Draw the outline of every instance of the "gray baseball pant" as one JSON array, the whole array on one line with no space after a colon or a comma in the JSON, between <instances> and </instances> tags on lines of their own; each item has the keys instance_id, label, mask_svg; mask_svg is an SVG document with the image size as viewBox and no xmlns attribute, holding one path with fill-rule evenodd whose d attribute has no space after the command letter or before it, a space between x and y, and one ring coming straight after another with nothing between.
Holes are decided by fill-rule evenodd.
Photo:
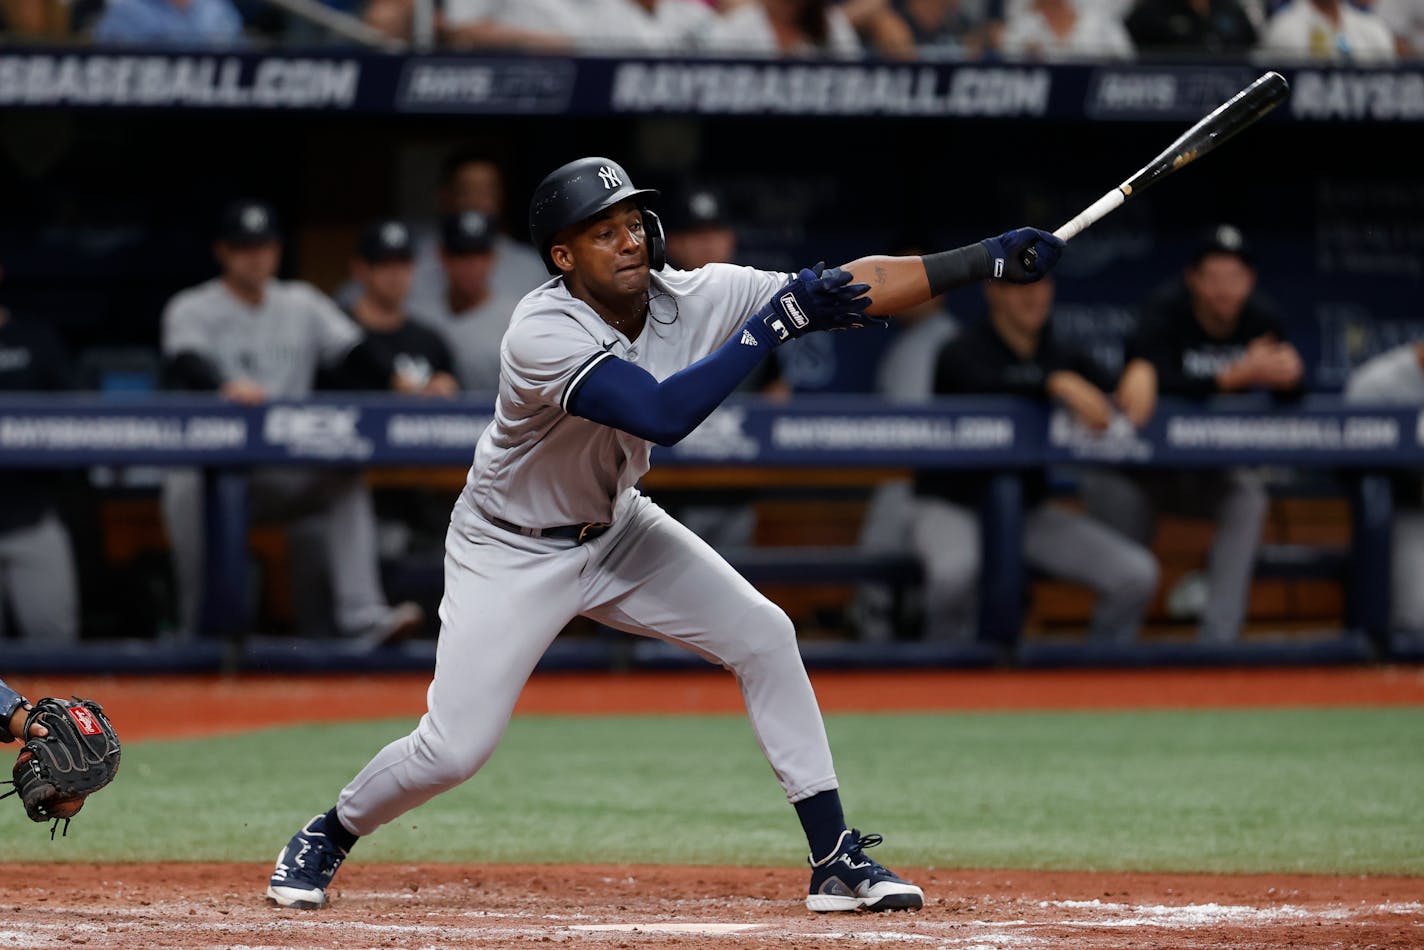
<instances>
[{"instance_id":1,"label":"gray baseball pant","mask_svg":"<svg viewBox=\"0 0 1424 950\"><path fill-rule=\"evenodd\" d=\"M248 478L249 520L255 523L285 521L320 513L325 521L324 551L330 574L336 624L341 631L354 634L387 618L389 608L380 583L375 518L369 491L358 472L339 469L307 469L278 467L255 470ZM162 507L172 552L179 599L179 620L181 632L190 635L198 630L203 593L205 541L201 471L173 470L163 476Z\"/></svg>"},{"instance_id":2,"label":"gray baseball pant","mask_svg":"<svg viewBox=\"0 0 1424 950\"><path fill-rule=\"evenodd\" d=\"M711 547L649 500L630 490L617 501L612 530L587 543L529 537L493 525L461 499L455 506L445 548L445 583L434 677L427 694L428 710L412 733L387 745L340 793L337 813L347 829L362 836L473 776L487 761L504 732L524 684L552 640L573 617L581 614L623 631L672 642L730 670L738 682L756 738L789 799L793 802L838 786L819 708L799 654L793 625L785 613L734 571Z\"/></svg>"},{"instance_id":3,"label":"gray baseball pant","mask_svg":"<svg viewBox=\"0 0 1424 950\"><path fill-rule=\"evenodd\" d=\"M1254 471L1242 469L1170 472L1146 471L1131 473L1098 469L1084 474L1080 482L1081 495L1091 515L1144 545L1152 544L1158 513L1164 511L1183 516L1215 520L1216 530L1208 555L1207 568L1209 597L1198 635L1203 642L1224 643L1237 640L1248 608L1251 582L1269 500L1262 478Z\"/></svg>"},{"instance_id":4,"label":"gray baseball pant","mask_svg":"<svg viewBox=\"0 0 1424 950\"><path fill-rule=\"evenodd\" d=\"M79 639L79 601L74 558L67 530L55 514L51 511L35 524L0 534L0 607L7 600L22 637L32 642L50 644L73 644ZM4 633L4 610L0 609L0 634Z\"/></svg>"},{"instance_id":5,"label":"gray baseball pant","mask_svg":"<svg viewBox=\"0 0 1424 950\"><path fill-rule=\"evenodd\" d=\"M1085 516L1047 501L1025 512L1023 539L1024 562L1050 575L1090 587L1098 595L1088 634L1095 641L1127 642L1135 638L1158 582L1158 567L1150 551L1138 543ZM925 571L926 639L966 640L973 637L981 554L980 524L977 511L939 499L921 498L915 502L910 541Z\"/></svg>"},{"instance_id":6,"label":"gray baseball pant","mask_svg":"<svg viewBox=\"0 0 1424 950\"><path fill-rule=\"evenodd\" d=\"M1399 511L1394 517L1392 535L1392 623L1396 628L1414 633L1424 633L1424 511Z\"/></svg>"}]
</instances>

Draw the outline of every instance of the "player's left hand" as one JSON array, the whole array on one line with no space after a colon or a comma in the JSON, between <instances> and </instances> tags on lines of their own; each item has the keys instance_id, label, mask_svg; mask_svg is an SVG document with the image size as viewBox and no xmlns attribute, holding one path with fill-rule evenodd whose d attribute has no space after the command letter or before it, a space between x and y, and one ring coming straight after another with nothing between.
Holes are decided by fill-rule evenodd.
<instances>
[{"instance_id":1,"label":"player's left hand","mask_svg":"<svg viewBox=\"0 0 1424 950\"><path fill-rule=\"evenodd\" d=\"M868 293L870 286L864 283L852 283L852 274L840 268L826 268L823 261L812 268L804 268L777 291L770 301L754 314L749 321L759 321L771 332L773 347L811 332L863 326L881 320L864 313L873 302Z\"/></svg>"},{"instance_id":2,"label":"player's left hand","mask_svg":"<svg viewBox=\"0 0 1424 950\"><path fill-rule=\"evenodd\" d=\"M50 698L41 699L28 713L25 725L17 736L25 742L12 770L14 790L1 797L17 793L30 819L39 822L57 820L67 821L81 809L87 796L110 784L118 768L121 752L118 736L99 704L76 697L73 701Z\"/></svg>"},{"instance_id":3,"label":"player's left hand","mask_svg":"<svg viewBox=\"0 0 1424 950\"><path fill-rule=\"evenodd\" d=\"M1050 232L1029 227L1012 230L996 237L986 239L980 242L989 254L991 277L1015 283L1033 283L1051 271L1059 259L1066 243Z\"/></svg>"}]
</instances>

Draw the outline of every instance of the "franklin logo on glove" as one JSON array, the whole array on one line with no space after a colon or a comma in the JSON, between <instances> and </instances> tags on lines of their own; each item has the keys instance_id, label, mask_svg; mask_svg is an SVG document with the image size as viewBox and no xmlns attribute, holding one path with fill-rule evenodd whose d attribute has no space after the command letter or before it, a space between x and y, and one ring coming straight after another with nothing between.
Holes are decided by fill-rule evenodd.
<instances>
[{"instance_id":1,"label":"franklin logo on glove","mask_svg":"<svg viewBox=\"0 0 1424 950\"><path fill-rule=\"evenodd\" d=\"M797 304L794 294L786 293L779 299L783 310L794 326L799 329L804 328L809 324L809 320Z\"/></svg>"}]
</instances>

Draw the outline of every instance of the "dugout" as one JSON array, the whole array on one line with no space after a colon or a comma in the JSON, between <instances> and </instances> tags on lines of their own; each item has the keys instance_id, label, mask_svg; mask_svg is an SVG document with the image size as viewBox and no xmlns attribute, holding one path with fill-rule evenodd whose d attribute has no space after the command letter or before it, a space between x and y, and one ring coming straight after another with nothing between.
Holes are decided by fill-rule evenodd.
<instances>
[{"instance_id":1,"label":"dugout","mask_svg":"<svg viewBox=\"0 0 1424 950\"><path fill-rule=\"evenodd\" d=\"M142 389L153 376L143 357L157 339L159 313L171 293L211 277L210 235L219 207L237 195L259 195L275 203L289 231L283 272L331 291L341 282L358 229L376 215L431 216L435 172L449 148L475 142L503 160L511 206L519 209L542 172L578 154L616 154L642 182L666 186L688 177L717 184L729 196L746 263L776 268L915 245L950 247L1025 221L1053 226L1128 174L1254 68L1242 65L1113 67L829 66L810 78L788 65L649 63L641 61L259 53L213 56L210 68L169 53L139 52L149 86L113 82L108 93L84 76L118 74L105 53L10 49L0 55L0 259L4 305L51 321L87 363L96 389ZM1316 392L1338 391L1350 365L1423 331L1424 177L1412 148L1419 135L1419 70L1294 70L1295 100L1243 138L1127 205L1078 239L1061 269L1055 326L1111 362L1141 297L1176 272L1202 226L1229 219L1249 234L1258 251L1261 285L1287 318ZM143 472L84 472L69 511L81 552L88 631L101 640L162 623L162 545ZM1340 548L1350 540L1348 507L1335 479L1281 471L1266 540L1285 547L1257 581L1250 618L1263 630L1335 630L1344 623ZM832 546L851 542L865 485L807 485L759 485L764 546ZM799 393L867 392L877 347L838 339L791 369ZM797 583L776 593L805 628L831 641L846 637L846 586ZM1048 584L1027 622L1048 636L1082 622L1085 594ZM1164 533L1158 547L1166 580L1198 559L1203 538L1182 524ZM966 289L949 301L954 313L971 320L983 309L978 293ZM703 484L662 489L745 493L748 486ZM282 545L259 537L257 550L275 565ZM493 76L481 100L461 78ZM421 476L435 490L449 490L449 471ZM1168 629L1172 620L1161 602L1152 619ZM266 606L281 621L280 597Z\"/></svg>"}]
</instances>

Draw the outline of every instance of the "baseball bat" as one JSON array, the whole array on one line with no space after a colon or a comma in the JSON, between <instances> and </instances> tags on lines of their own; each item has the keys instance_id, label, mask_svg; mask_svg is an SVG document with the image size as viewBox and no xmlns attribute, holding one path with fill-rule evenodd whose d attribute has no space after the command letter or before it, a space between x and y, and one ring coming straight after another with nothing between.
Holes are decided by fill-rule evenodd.
<instances>
[{"instance_id":1,"label":"baseball bat","mask_svg":"<svg viewBox=\"0 0 1424 950\"><path fill-rule=\"evenodd\" d=\"M1068 241L1121 205L1128 199L1221 145L1262 118L1287 98L1290 86L1280 73L1272 71L1266 73L1196 123L1153 159L1123 183L1106 193L1054 232L1061 239ZM1032 270L1037 256L1036 250L1031 247L1022 254L1021 264Z\"/></svg>"}]
</instances>

